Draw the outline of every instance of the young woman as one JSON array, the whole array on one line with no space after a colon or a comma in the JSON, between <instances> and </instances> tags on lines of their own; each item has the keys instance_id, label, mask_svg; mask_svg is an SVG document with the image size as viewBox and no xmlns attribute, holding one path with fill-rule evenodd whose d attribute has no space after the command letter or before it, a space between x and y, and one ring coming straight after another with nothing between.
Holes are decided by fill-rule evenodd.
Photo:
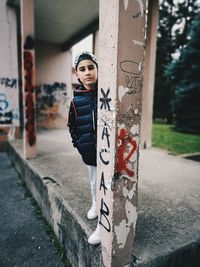
<instances>
[{"instance_id":1,"label":"young woman","mask_svg":"<svg viewBox=\"0 0 200 267\"><path fill-rule=\"evenodd\" d=\"M92 53L88 52L83 52L78 54L75 60L74 67L75 65L76 75L78 79L81 84L74 92L74 97L71 103L69 112L68 123L69 129L72 139L73 144L78 150L84 162L87 166L89 171L89 177L91 190L92 200L92 205L87 214L87 219L93 219L97 218L96 207L96 153L97 131L97 89L98 67L96 57ZM97 227L93 234L89 237L88 242L91 244L96 244L100 243L100 235L99 224L97 224Z\"/></svg>"}]
</instances>

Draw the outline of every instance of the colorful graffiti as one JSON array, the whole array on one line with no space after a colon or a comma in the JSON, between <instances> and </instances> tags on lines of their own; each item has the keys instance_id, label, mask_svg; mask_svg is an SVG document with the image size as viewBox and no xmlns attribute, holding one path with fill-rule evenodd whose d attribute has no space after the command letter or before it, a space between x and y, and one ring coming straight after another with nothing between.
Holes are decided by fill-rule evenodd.
<instances>
[{"instance_id":1,"label":"colorful graffiti","mask_svg":"<svg viewBox=\"0 0 200 267\"><path fill-rule=\"evenodd\" d=\"M39 127L51 128L54 127L65 127L66 123L67 98L67 87L65 83L59 82L55 82L51 84L47 84L37 85L36 88L36 106L37 122Z\"/></svg>"},{"instance_id":2,"label":"colorful graffiti","mask_svg":"<svg viewBox=\"0 0 200 267\"><path fill-rule=\"evenodd\" d=\"M25 75L24 73L25 89L25 116L26 120L25 125L27 136L28 142L31 147L35 144L36 140L35 118L34 97L34 83L33 76L34 72L33 65L34 64L33 60L33 56L31 51L24 51L24 67Z\"/></svg>"},{"instance_id":3,"label":"colorful graffiti","mask_svg":"<svg viewBox=\"0 0 200 267\"><path fill-rule=\"evenodd\" d=\"M37 107L38 112L39 111L48 109L46 108L48 107L53 107L53 106L56 102L60 102L65 103L66 101L67 92L66 89L67 88L65 83L54 82L53 84L49 84L37 85L36 88Z\"/></svg>"},{"instance_id":4,"label":"colorful graffiti","mask_svg":"<svg viewBox=\"0 0 200 267\"><path fill-rule=\"evenodd\" d=\"M19 117L18 98L18 91L12 89L16 89L18 85L18 80L15 78L0 77L0 125L8 125L13 124L16 126L20 125L19 124Z\"/></svg>"},{"instance_id":5,"label":"colorful graffiti","mask_svg":"<svg viewBox=\"0 0 200 267\"><path fill-rule=\"evenodd\" d=\"M8 102L8 100L6 94L2 93L0 93L0 111L3 111L7 109L9 105Z\"/></svg>"}]
</instances>

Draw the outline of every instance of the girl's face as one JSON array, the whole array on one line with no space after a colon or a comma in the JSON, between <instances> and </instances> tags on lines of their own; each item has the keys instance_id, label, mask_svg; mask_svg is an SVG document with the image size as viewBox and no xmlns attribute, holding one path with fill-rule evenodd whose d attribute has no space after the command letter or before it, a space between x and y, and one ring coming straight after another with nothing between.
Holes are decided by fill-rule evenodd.
<instances>
[{"instance_id":1,"label":"girl's face","mask_svg":"<svg viewBox=\"0 0 200 267\"><path fill-rule=\"evenodd\" d=\"M76 75L78 78L82 83L85 88L89 90L93 88L97 81L97 67L95 63L93 61L89 60L82 60L78 65L76 73Z\"/></svg>"}]
</instances>

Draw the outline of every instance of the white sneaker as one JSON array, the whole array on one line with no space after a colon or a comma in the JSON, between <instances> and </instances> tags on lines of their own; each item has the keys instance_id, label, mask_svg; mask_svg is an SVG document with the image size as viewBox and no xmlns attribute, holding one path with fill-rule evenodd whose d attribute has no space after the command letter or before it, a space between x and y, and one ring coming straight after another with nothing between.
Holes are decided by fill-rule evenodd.
<instances>
[{"instance_id":1,"label":"white sneaker","mask_svg":"<svg viewBox=\"0 0 200 267\"><path fill-rule=\"evenodd\" d=\"M87 218L90 220L97 218L96 207L96 201L94 202L93 203L87 214Z\"/></svg>"},{"instance_id":2,"label":"white sneaker","mask_svg":"<svg viewBox=\"0 0 200 267\"><path fill-rule=\"evenodd\" d=\"M99 244L101 243L100 234L100 228L98 223L96 230L91 234L91 235L88 240L88 243L94 245Z\"/></svg>"}]
</instances>

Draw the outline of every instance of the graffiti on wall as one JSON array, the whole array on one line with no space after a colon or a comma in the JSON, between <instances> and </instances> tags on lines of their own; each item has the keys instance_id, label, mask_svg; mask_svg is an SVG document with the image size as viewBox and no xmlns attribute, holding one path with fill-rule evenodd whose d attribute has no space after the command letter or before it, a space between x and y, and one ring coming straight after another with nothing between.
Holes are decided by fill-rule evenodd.
<instances>
[{"instance_id":1,"label":"graffiti on wall","mask_svg":"<svg viewBox=\"0 0 200 267\"><path fill-rule=\"evenodd\" d=\"M6 94L2 93L0 93L0 124L12 124L12 113L11 111L5 112L9 106L8 100Z\"/></svg>"},{"instance_id":2,"label":"graffiti on wall","mask_svg":"<svg viewBox=\"0 0 200 267\"><path fill-rule=\"evenodd\" d=\"M17 79L13 78L4 78L0 77L0 85L5 86L7 89L7 87L9 88L13 88L17 89Z\"/></svg>"},{"instance_id":3,"label":"graffiti on wall","mask_svg":"<svg viewBox=\"0 0 200 267\"><path fill-rule=\"evenodd\" d=\"M53 107L55 102L61 102L64 104L66 100L66 94L67 96L66 89L66 84L64 83L55 82L52 84L45 84L36 86L37 104L37 108L40 110L44 110L48 107Z\"/></svg>"},{"instance_id":4,"label":"graffiti on wall","mask_svg":"<svg viewBox=\"0 0 200 267\"><path fill-rule=\"evenodd\" d=\"M36 88L36 95L37 103L36 101L37 115L38 121L42 120L46 121L46 124L51 124L53 120L58 120L60 117L60 119L66 115L67 105L67 87L65 83L55 82L51 84L47 84L37 85Z\"/></svg>"},{"instance_id":5,"label":"graffiti on wall","mask_svg":"<svg viewBox=\"0 0 200 267\"><path fill-rule=\"evenodd\" d=\"M19 126L19 117L18 98L18 81L16 78L0 77L0 125L4 126L7 125L12 125Z\"/></svg>"}]
</instances>

